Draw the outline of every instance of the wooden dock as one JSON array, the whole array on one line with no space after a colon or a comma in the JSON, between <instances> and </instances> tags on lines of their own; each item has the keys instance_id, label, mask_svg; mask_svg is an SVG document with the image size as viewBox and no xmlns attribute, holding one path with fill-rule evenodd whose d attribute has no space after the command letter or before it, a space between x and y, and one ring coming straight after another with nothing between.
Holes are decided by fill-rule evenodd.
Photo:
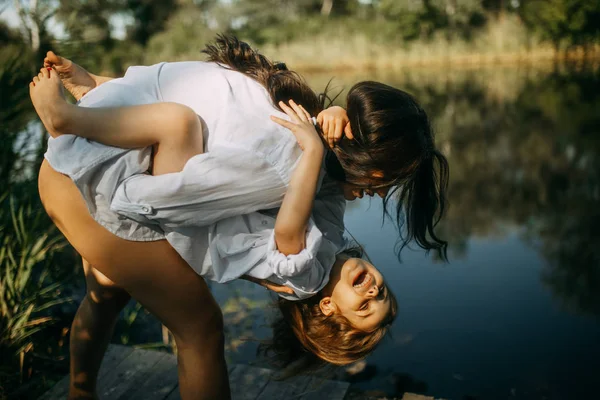
<instances>
[{"instance_id":1,"label":"wooden dock","mask_svg":"<svg viewBox=\"0 0 600 400\"><path fill-rule=\"evenodd\" d=\"M99 374L98 393L101 400L180 400L177 377L177 364L175 355L163 352L135 349L127 346L111 345L107 351ZM269 400L273 399L302 400L326 399L331 400L344 400L349 384L345 382L326 380L312 376L300 376L281 381L273 380L273 370L237 364L229 367L229 377L233 400ZM63 400L67 397L69 378L67 375L38 400Z\"/></svg>"}]
</instances>

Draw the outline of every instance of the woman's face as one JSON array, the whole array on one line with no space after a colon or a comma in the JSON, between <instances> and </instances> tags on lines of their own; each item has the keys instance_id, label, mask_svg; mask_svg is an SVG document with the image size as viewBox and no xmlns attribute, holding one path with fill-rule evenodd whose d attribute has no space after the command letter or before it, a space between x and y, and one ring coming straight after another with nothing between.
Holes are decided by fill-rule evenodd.
<instances>
[{"instance_id":1,"label":"woman's face","mask_svg":"<svg viewBox=\"0 0 600 400\"><path fill-rule=\"evenodd\" d=\"M376 188L372 188L369 186L356 185L354 184L343 182L345 183L340 183L343 193L345 199L351 201L357 198L362 198L365 194L372 197L376 194L380 196L381 198L385 198L391 187L391 186L380 187Z\"/></svg>"},{"instance_id":2,"label":"woman's face","mask_svg":"<svg viewBox=\"0 0 600 400\"><path fill-rule=\"evenodd\" d=\"M335 313L339 313L348 319L352 325L358 329L369 332L379 327L388 314L391 306L391 298L383 277L377 269L370 263L360 258L347 258L338 256L330 274L330 280L322 292L323 296L319 304L322 311L326 316Z\"/></svg>"},{"instance_id":3,"label":"woman's face","mask_svg":"<svg viewBox=\"0 0 600 400\"><path fill-rule=\"evenodd\" d=\"M360 185L344 182L340 183L343 193L345 199L351 201L357 198L362 198L365 194L372 197L377 193L381 198L385 198L391 187L392 186L378 186L377 179L383 178L384 174L378 171L374 171L371 175L373 182L365 182L365 185Z\"/></svg>"}]
</instances>

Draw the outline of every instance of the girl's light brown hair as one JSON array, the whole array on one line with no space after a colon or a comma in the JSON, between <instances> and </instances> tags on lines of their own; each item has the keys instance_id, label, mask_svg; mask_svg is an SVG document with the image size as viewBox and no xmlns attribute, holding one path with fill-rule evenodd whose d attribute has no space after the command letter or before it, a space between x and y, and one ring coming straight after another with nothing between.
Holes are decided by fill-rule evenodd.
<instances>
[{"instance_id":1,"label":"girl's light brown hair","mask_svg":"<svg viewBox=\"0 0 600 400\"><path fill-rule=\"evenodd\" d=\"M272 324L273 338L270 342L262 345L258 350L270 357L279 367L286 368L292 366L293 370L292 375L309 370L313 370L331 364L339 366L347 365L365 358L372 353L385 336L396 316L397 310L397 302L393 293L389 290L390 308L387 315L377 328L369 332L357 329L342 315L334 314L327 316L321 310L319 303L321 296L317 295L303 301L291 301L279 298L277 302L277 306L281 314Z\"/></svg>"}]
</instances>

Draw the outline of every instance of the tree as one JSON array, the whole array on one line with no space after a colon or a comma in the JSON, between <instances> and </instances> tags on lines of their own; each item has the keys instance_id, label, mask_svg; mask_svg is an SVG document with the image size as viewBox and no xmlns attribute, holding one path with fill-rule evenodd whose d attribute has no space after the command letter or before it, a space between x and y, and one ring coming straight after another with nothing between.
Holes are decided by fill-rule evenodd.
<instances>
[{"instance_id":1,"label":"tree","mask_svg":"<svg viewBox=\"0 0 600 400\"><path fill-rule=\"evenodd\" d=\"M111 34L110 18L116 13L122 10L123 4L118 0L61 0L56 14L59 21L63 23L71 41L82 41L89 44L90 43L98 44L105 48L111 48L113 40Z\"/></svg>"},{"instance_id":2,"label":"tree","mask_svg":"<svg viewBox=\"0 0 600 400\"><path fill-rule=\"evenodd\" d=\"M480 25L483 19L481 0L404 0L400 1L394 0L379 0L376 5L381 15L388 19L397 23L397 32L406 40L430 36L435 30L446 29L447 36L451 36L457 32L464 35L469 33L471 27Z\"/></svg>"},{"instance_id":3,"label":"tree","mask_svg":"<svg viewBox=\"0 0 600 400\"><path fill-rule=\"evenodd\" d=\"M38 52L45 30L45 25L49 19L55 14L55 8L50 0L14 0L14 7L22 23L21 27L24 35L30 44L33 51Z\"/></svg>"},{"instance_id":4,"label":"tree","mask_svg":"<svg viewBox=\"0 0 600 400\"><path fill-rule=\"evenodd\" d=\"M562 42L566 41L570 44L580 44L587 38L597 36L600 29L597 22L600 15L600 0L526 0L521 8L521 17L528 28L537 32L544 38L552 42L556 52L560 51Z\"/></svg>"},{"instance_id":5,"label":"tree","mask_svg":"<svg viewBox=\"0 0 600 400\"><path fill-rule=\"evenodd\" d=\"M133 18L133 25L128 28L127 37L132 40L142 45L146 44L151 36L164 30L167 21L177 10L180 3L176 0L153 1L151 0L126 0L126 5Z\"/></svg>"}]
</instances>

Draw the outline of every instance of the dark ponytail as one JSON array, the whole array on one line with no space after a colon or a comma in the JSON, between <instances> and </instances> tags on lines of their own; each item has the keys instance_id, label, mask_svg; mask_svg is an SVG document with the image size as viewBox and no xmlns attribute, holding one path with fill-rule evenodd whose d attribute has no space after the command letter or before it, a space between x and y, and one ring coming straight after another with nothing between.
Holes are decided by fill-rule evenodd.
<instances>
[{"instance_id":1,"label":"dark ponytail","mask_svg":"<svg viewBox=\"0 0 600 400\"><path fill-rule=\"evenodd\" d=\"M447 242L435 235L434 228L444 214L446 206L446 193L449 177L449 167L446 159L435 147L433 133L428 116L415 99L406 92L378 82L367 81L356 84L347 94L347 111L354 139L343 138L333 150L336 157L329 159L328 171L334 179L365 187L392 187L384 200L384 214L389 214L388 203L391 198L397 201L395 219L401 236L397 254L413 239L424 250L435 250L441 259L446 260ZM382 177L372 177L376 170Z\"/></svg>"},{"instance_id":2,"label":"dark ponytail","mask_svg":"<svg viewBox=\"0 0 600 400\"><path fill-rule=\"evenodd\" d=\"M438 150L432 149L427 152L419 163L413 175L409 177L405 184L398 188L396 216L396 222L400 227L406 219L406 233L400 246L398 253L413 239L421 248L428 250L435 250L440 258L447 261L447 242L439 238L434 232L434 228L443 216L446 208L446 199L445 195L449 178L449 167L446 159Z\"/></svg>"},{"instance_id":3,"label":"dark ponytail","mask_svg":"<svg viewBox=\"0 0 600 400\"><path fill-rule=\"evenodd\" d=\"M242 73L253 79L266 88L275 107L280 110L278 103L282 101L287 102L291 99L300 104L313 116L317 116L324 108L324 96L317 96L302 77L294 71L288 70L286 65L280 62L274 63L253 49L246 43L233 36L220 34L212 45L207 45L202 52L208 55L208 61L215 62L222 66Z\"/></svg>"}]
</instances>

